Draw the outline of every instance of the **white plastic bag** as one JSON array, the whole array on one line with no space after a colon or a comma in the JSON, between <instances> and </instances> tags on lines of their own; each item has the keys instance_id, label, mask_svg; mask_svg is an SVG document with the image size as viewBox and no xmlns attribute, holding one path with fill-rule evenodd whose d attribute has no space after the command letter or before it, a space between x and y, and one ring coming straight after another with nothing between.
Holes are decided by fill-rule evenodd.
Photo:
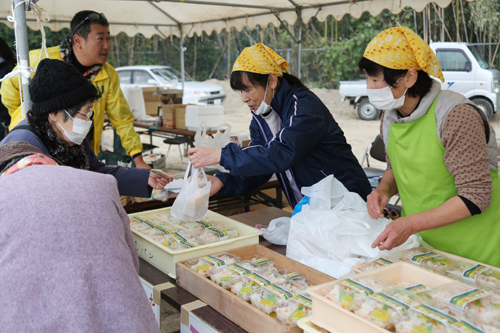
<instances>
[{"instance_id":1,"label":"white plastic bag","mask_svg":"<svg viewBox=\"0 0 500 333\"><path fill-rule=\"evenodd\" d=\"M199 220L205 215L208 210L208 206L211 186L211 182L207 180L205 173L203 168L197 168L192 167L190 161L189 163L184 178L184 182L181 190L173 204L171 209L171 213L174 220L193 221ZM188 175L190 170L192 171L192 176L188 179Z\"/></svg>"},{"instance_id":2,"label":"white plastic bag","mask_svg":"<svg viewBox=\"0 0 500 333\"><path fill-rule=\"evenodd\" d=\"M335 277L340 278L350 273L350 268L354 265L362 262L369 258L375 258L386 252L371 248L372 243L391 221L384 219L372 220L367 212L366 203L357 193L349 192L342 183L330 175L311 187L303 187L301 192L309 198L309 203L302 205L301 210L292 216L287 247L287 256ZM419 246L416 235L412 235L403 245L391 251L400 251Z\"/></svg>"},{"instance_id":3,"label":"white plastic bag","mask_svg":"<svg viewBox=\"0 0 500 333\"><path fill-rule=\"evenodd\" d=\"M195 134L194 140L195 142L195 147L219 148L223 148L230 142L231 132L231 126L226 123L220 125L217 130L213 137L208 136L206 133L206 125L204 121ZM225 126L224 132L221 131Z\"/></svg>"},{"instance_id":4,"label":"white plastic bag","mask_svg":"<svg viewBox=\"0 0 500 333\"><path fill-rule=\"evenodd\" d=\"M263 237L270 242L277 245L286 245L287 243L290 227L290 217L281 217L276 219L272 220L267 228L263 227L259 229L263 232Z\"/></svg>"}]
</instances>

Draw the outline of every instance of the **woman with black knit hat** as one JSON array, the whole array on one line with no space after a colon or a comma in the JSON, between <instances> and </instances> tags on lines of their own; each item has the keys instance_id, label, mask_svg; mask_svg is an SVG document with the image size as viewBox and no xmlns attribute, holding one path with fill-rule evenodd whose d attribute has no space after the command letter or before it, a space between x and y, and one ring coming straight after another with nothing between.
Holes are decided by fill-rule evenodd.
<instances>
[{"instance_id":1,"label":"woman with black knit hat","mask_svg":"<svg viewBox=\"0 0 500 333\"><path fill-rule=\"evenodd\" d=\"M147 169L128 169L120 167L107 167L97 159L86 138L92 126L92 105L100 96L93 84L89 82L71 65L59 60L44 59L40 63L29 87L31 98L33 103L32 107L27 113L27 118L22 121L1 141L0 145L14 141L24 141L40 149L44 154L51 155L64 165L112 175L116 178L120 194L141 197L151 197L152 188L161 189L172 179L158 176Z\"/></svg>"}]
</instances>

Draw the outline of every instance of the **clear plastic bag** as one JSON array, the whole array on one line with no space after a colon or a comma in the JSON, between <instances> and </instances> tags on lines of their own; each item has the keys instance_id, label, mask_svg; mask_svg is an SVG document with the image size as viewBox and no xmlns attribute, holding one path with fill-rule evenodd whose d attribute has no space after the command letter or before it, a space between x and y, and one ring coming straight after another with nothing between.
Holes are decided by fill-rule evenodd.
<instances>
[{"instance_id":1,"label":"clear plastic bag","mask_svg":"<svg viewBox=\"0 0 500 333\"><path fill-rule=\"evenodd\" d=\"M208 210L208 206L211 184L207 179L203 168L194 168L189 162L184 178L184 182L181 190L173 204L171 209L171 213L174 220L193 221L199 220L205 215ZM190 169L192 172L192 176L188 180L188 176Z\"/></svg>"}]
</instances>

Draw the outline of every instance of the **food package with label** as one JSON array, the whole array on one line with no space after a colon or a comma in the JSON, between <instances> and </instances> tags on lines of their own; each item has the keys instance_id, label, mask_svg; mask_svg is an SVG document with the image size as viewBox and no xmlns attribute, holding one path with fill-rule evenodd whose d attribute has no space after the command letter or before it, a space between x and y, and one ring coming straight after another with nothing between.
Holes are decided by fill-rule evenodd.
<instances>
[{"instance_id":1,"label":"food package with label","mask_svg":"<svg viewBox=\"0 0 500 333\"><path fill-rule=\"evenodd\" d=\"M260 268L251 262L246 260L235 263L216 268L214 272L210 277L210 279L222 287L229 291L231 291L232 286L236 283L242 281L242 275L249 274L254 272L259 271Z\"/></svg>"},{"instance_id":2,"label":"food package with label","mask_svg":"<svg viewBox=\"0 0 500 333\"><path fill-rule=\"evenodd\" d=\"M278 306L282 305L286 301L294 297L294 295L279 285L272 284L255 290L250 296L250 300L253 306L265 313L272 316L274 318L278 317L275 311Z\"/></svg>"},{"instance_id":3,"label":"food package with label","mask_svg":"<svg viewBox=\"0 0 500 333\"><path fill-rule=\"evenodd\" d=\"M371 276L356 277L336 281L328 290L323 290L326 298L338 304L343 308L350 311L354 311L361 307L361 305L365 302L366 298L372 294L380 292L386 292L392 289L391 285L381 280Z\"/></svg>"},{"instance_id":4,"label":"food package with label","mask_svg":"<svg viewBox=\"0 0 500 333\"><path fill-rule=\"evenodd\" d=\"M223 253L216 255L210 255L187 261L186 264L204 277L208 277L214 274L217 268L239 262L241 260L239 257L229 253Z\"/></svg>"},{"instance_id":5,"label":"food package with label","mask_svg":"<svg viewBox=\"0 0 500 333\"><path fill-rule=\"evenodd\" d=\"M355 314L382 328L393 331L398 323L407 319L409 315L409 308L420 305L419 298L416 296L401 289L392 288L392 290L384 292L375 293L368 296L358 309L354 311Z\"/></svg>"},{"instance_id":6,"label":"food package with label","mask_svg":"<svg viewBox=\"0 0 500 333\"><path fill-rule=\"evenodd\" d=\"M398 261L399 260L395 257L391 257L393 256L385 255L387 256L382 256L380 257L355 266L354 265L353 269L355 272L360 273L369 271L382 267L392 264Z\"/></svg>"},{"instance_id":7,"label":"food package with label","mask_svg":"<svg viewBox=\"0 0 500 333\"><path fill-rule=\"evenodd\" d=\"M293 297L282 304L276 307L275 311L278 319L282 324L290 325L295 323L299 320L305 317L308 317L312 315L312 301L309 295L305 292Z\"/></svg>"}]
</instances>

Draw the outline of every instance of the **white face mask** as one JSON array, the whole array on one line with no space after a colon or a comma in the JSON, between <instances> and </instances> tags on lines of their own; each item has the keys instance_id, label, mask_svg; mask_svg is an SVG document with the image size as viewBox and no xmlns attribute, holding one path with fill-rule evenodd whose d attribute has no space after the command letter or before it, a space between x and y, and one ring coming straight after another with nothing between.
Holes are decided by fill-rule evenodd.
<instances>
[{"instance_id":1,"label":"white face mask","mask_svg":"<svg viewBox=\"0 0 500 333\"><path fill-rule=\"evenodd\" d=\"M388 110L397 109L403 106L405 101L405 97L408 87L405 91L401 97L396 100L393 95L391 86L387 86L380 89L367 89L367 92L370 103L377 108L381 110ZM401 79L404 75L397 80L395 84Z\"/></svg>"},{"instance_id":2,"label":"white face mask","mask_svg":"<svg viewBox=\"0 0 500 333\"><path fill-rule=\"evenodd\" d=\"M73 119L72 131L69 132L64 129L62 125L57 122L64 132L65 136L72 142L78 145L80 145L83 141L87 135L92 125L92 120L89 121L78 118L73 118L65 109L64 111L69 117Z\"/></svg>"},{"instance_id":3,"label":"white face mask","mask_svg":"<svg viewBox=\"0 0 500 333\"><path fill-rule=\"evenodd\" d=\"M256 111L254 111L256 115L260 115L268 113L271 109L270 105L268 105L265 101L267 95L267 91L269 80L269 76L268 78L265 91L265 95L263 100ZM273 99L274 97L274 88L273 90Z\"/></svg>"}]
</instances>

